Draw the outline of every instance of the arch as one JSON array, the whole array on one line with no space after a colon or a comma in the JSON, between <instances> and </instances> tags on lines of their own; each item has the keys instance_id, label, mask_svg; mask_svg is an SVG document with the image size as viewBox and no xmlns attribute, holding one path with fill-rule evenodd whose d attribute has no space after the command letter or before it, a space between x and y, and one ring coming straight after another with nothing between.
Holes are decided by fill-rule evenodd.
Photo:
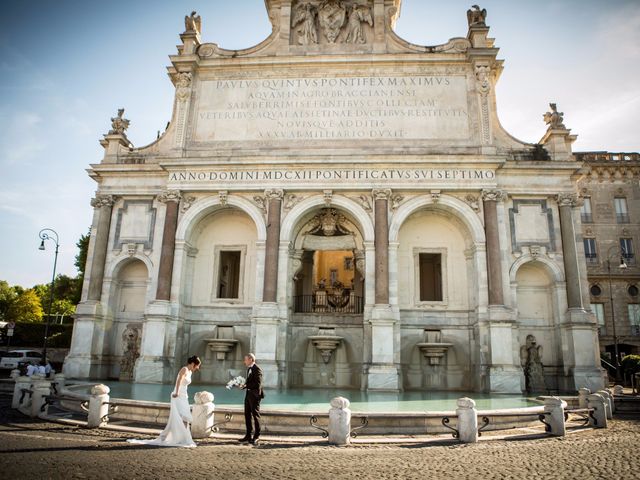
<instances>
[{"instance_id":1,"label":"arch","mask_svg":"<svg viewBox=\"0 0 640 480\"><path fill-rule=\"evenodd\" d=\"M442 210L452 214L459 218L469 230L473 239L473 243L485 243L485 235L484 228L478 216L468 204L454 197L447 195L442 195L435 203L430 195L423 195L414 198L401 205L397 210L391 219L389 231L389 242L397 242L400 229L404 222L414 213L426 207L430 207L433 209Z\"/></svg>"},{"instance_id":2,"label":"arch","mask_svg":"<svg viewBox=\"0 0 640 480\"><path fill-rule=\"evenodd\" d=\"M146 266L148 275L149 278L153 269L153 264L151 260L148 256L138 253L131 256L125 256L121 258L117 257L113 260L108 271L108 275L105 275L105 278L117 279L118 276L123 268L133 261L137 260L142 262Z\"/></svg>"},{"instance_id":3,"label":"arch","mask_svg":"<svg viewBox=\"0 0 640 480\"><path fill-rule=\"evenodd\" d=\"M326 207L325 197L318 195L314 195L302 201L295 206L291 210L284 219L281 229L281 240L294 241L293 236L297 225L304 216L312 210L318 207ZM344 196L333 196L331 200L330 206L342 208L352 215L362 229L362 233L364 242L374 242L374 227L370 216L360 205Z\"/></svg>"},{"instance_id":4,"label":"arch","mask_svg":"<svg viewBox=\"0 0 640 480\"><path fill-rule=\"evenodd\" d=\"M220 201L217 195L202 199L194 203L191 207L183 216L180 220L176 232L176 241L183 241L190 237L193 229L204 217L216 210L225 207ZM266 241L266 225L263 213L259 208L244 198L233 195L228 195L226 204L238 208L248 215L253 221L256 227L257 233L257 241Z\"/></svg>"},{"instance_id":5,"label":"arch","mask_svg":"<svg viewBox=\"0 0 640 480\"><path fill-rule=\"evenodd\" d=\"M517 271L523 266L529 263L540 263L550 275L554 282L564 282L564 275L562 270L555 262L544 256L539 256L535 257L528 253L519 257L512 265L509 272L510 282L512 283L516 282Z\"/></svg>"}]
</instances>

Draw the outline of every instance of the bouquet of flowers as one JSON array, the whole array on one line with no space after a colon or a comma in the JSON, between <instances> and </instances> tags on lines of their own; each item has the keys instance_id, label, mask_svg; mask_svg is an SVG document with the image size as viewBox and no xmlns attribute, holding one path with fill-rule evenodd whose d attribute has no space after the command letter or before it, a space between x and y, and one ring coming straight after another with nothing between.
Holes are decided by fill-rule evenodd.
<instances>
[{"instance_id":1,"label":"bouquet of flowers","mask_svg":"<svg viewBox=\"0 0 640 480\"><path fill-rule=\"evenodd\" d=\"M230 389L234 387L239 387L245 384L246 383L246 379L245 378L241 376L237 376L231 380L226 384L226 388L230 390Z\"/></svg>"}]
</instances>

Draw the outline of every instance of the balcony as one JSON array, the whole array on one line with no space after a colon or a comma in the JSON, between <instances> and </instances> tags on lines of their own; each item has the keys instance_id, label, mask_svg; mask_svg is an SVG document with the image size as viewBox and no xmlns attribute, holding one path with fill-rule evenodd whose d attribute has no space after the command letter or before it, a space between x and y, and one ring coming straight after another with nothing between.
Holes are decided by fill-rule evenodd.
<instances>
[{"instance_id":1,"label":"balcony","mask_svg":"<svg viewBox=\"0 0 640 480\"><path fill-rule=\"evenodd\" d=\"M312 295L300 295L294 297L294 313L301 313L341 314L362 314L364 307L364 300L362 296L357 296L352 293L345 295L332 294L325 291L318 291Z\"/></svg>"},{"instance_id":2,"label":"balcony","mask_svg":"<svg viewBox=\"0 0 640 480\"><path fill-rule=\"evenodd\" d=\"M597 253L585 253L585 256L587 264L591 265L595 265L599 263L598 260Z\"/></svg>"},{"instance_id":3,"label":"balcony","mask_svg":"<svg viewBox=\"0 0 640 480\"><path fill-rule=\"evenodd\" d=\"M630 219L628 213L617 213L616 216L616 220L618 224L625 224L630 223Z\"/></svg>"}]
</instances>

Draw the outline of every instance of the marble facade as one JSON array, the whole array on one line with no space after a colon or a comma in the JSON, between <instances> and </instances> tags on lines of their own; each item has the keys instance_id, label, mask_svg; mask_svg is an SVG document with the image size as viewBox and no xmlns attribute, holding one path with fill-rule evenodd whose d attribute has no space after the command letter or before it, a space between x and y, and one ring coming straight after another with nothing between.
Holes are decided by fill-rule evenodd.
<instances>
[{"instance_id":1,"label":"marble facade","mask_svg":"<svg viewBox=\"0 0 640 480\"><path fill-rule=\"evenodd\" d=\"M188 354L199 354L205 361L198 380L222 384L242 369L242 353L254 351L270 387L335 386L372 390L432 389L520 393L526 388L520 351L530 334L538 340L548 390L602 389L603 375L599 365L597 324L590 310L576 182L583 167L570 150L574 139L554 105L545 118L550 127L538 145L519 141L503 130L497 117L495 87L503 67L485 21L486 11L471 11L467 35L437 46L416 46L398 37L393 30L402 0L328 1L266 0L273 31L265 41L248 49L231 51L201 40L199 16L187 16L177 54L170 57L169 76L175 87L174 115L166 131L152 144L135 149L126 137L127 120L119 110L102 142L106 156L88 171L98 185L82 302L78 305L72 346L64 368L67 376L79 378L117 378L123 354L122 333L135 321L143 326L133 376L136 382L170 382ZM309 282L311 251L352 251L352 285L331 285L333 290Z\"/></svg>"}]
</instances>

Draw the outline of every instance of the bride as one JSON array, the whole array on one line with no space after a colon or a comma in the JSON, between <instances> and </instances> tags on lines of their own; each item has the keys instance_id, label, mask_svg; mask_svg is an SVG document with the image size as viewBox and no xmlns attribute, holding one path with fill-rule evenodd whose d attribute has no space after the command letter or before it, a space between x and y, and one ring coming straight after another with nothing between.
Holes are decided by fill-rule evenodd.
<instances>
[{"instance_id":1,"label":"bride","mask_svg":"<svg viewBox=\"0 0 640 480\"><path fill-rule=\"evenodd\" d=\"M168 422L165 428L157 438L152 440L127 440L131 443L161 446L172 447L195 447L196 445L193 441L189 427L192 420L188 398L187 387L191 382L193 372L199 370L201 362L198 356L192 356L187 361L187 365L181 368L177 377L174 390L171 396L170 410Z\"/></svg>"}]
</instances>

